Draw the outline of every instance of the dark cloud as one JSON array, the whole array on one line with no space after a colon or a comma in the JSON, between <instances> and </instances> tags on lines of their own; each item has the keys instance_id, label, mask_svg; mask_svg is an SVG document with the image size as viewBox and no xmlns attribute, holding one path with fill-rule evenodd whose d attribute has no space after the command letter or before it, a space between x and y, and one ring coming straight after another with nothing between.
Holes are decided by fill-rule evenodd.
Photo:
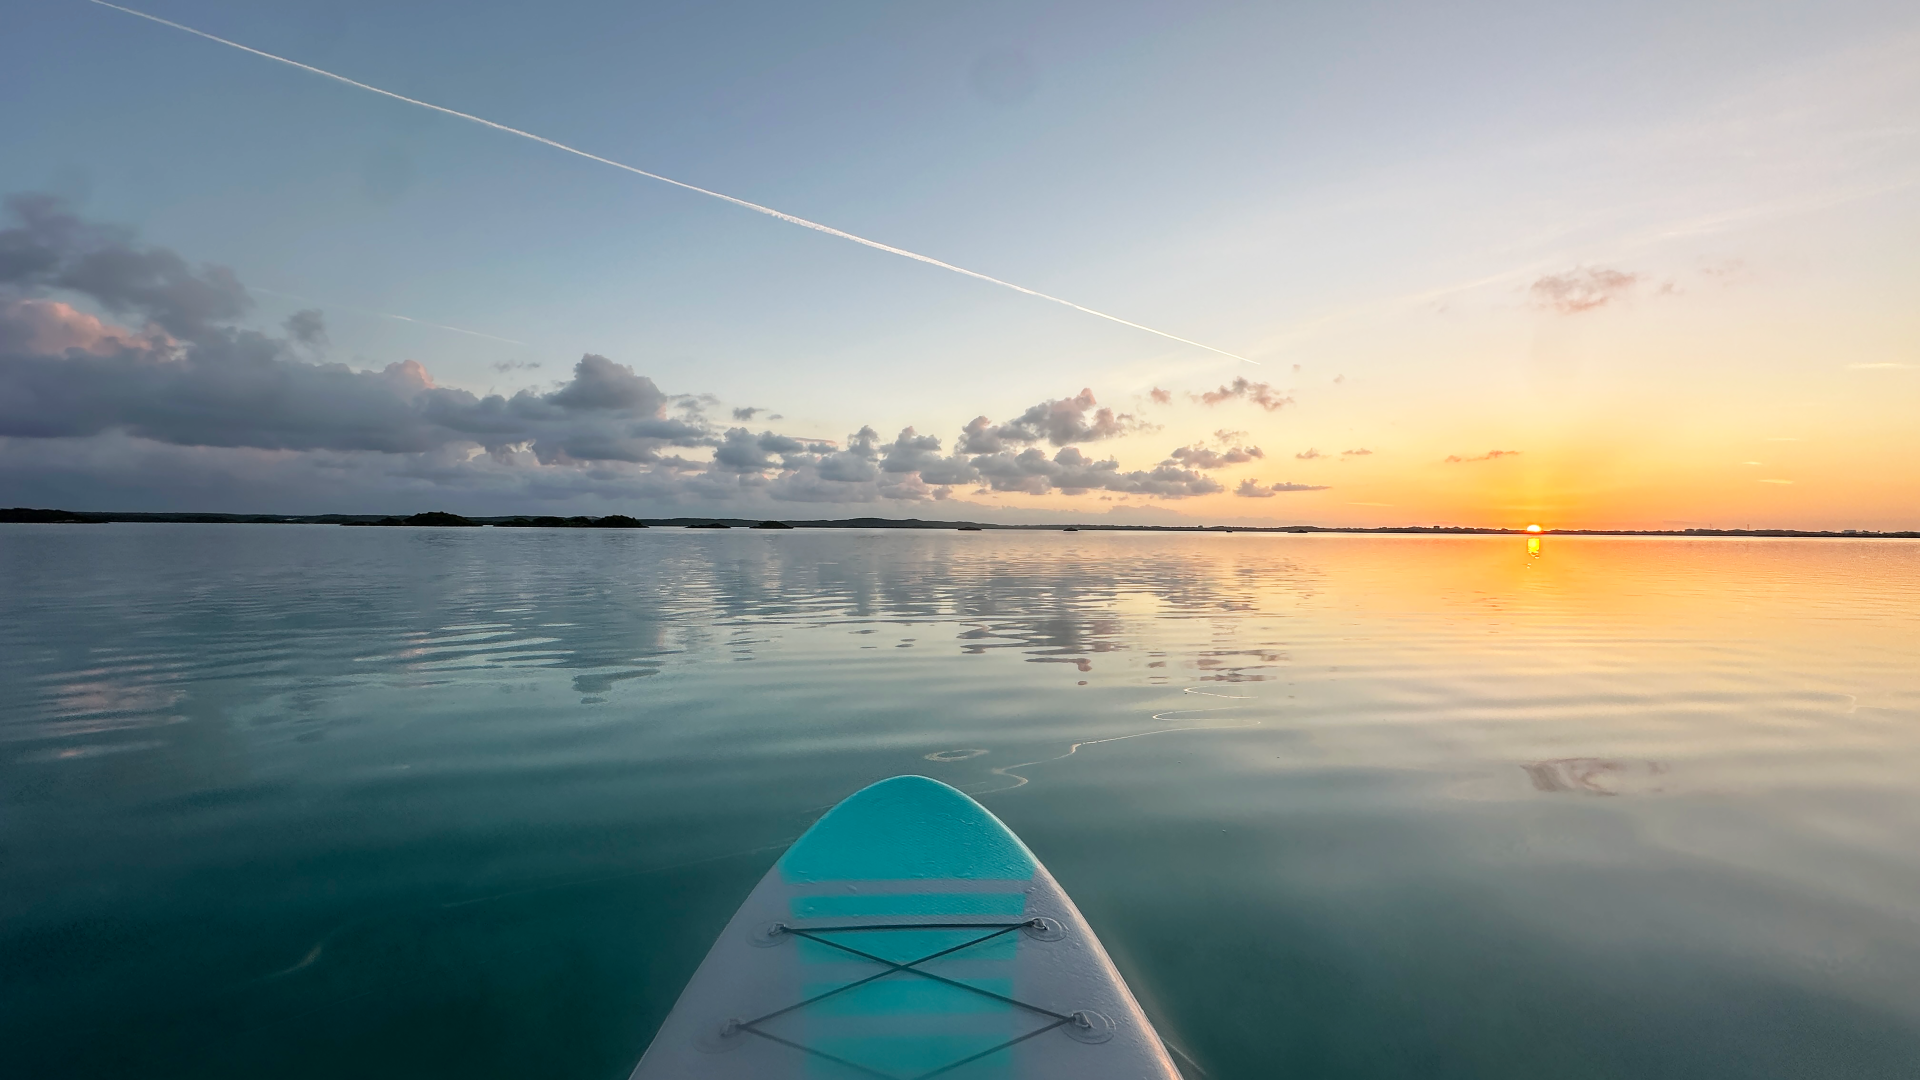
<instances>
[{"instance_id":1,"label":"dark cloud","mask_svg":"<svg viewBox=\"0 0 1920 1080\"><path fill-rule=\"evenodd\" d=\"M727 431L712 457L716 469L737 473L762 473L772 470L792 470L817 464L823 455L833 452L835 448L830 443L806 441L766 431L756 435L744 428L734 428Z\"/></svg>"},{"instance_id":2,"label":"dark cloud","mask_svg":"<svg viewBox=\"0 0 1920 1080\"><path fill-rule=\"evenodd\" d=\"M764 407L738 407L731 410L732 418L736 421L753 421L758 414L767 411Z\"/></svg>"},{"instance_id":3,"label":"dark cloud","mask_svg":"<svg viewBox=\"0 0 1920 1080\"><path fill-rule=\"evenodd\" d=\"M1443 463L1466 463L1496 460L1501 458L1521 455L1522 451L1512 450L1492 450L1483 454L1470 456L1452 455L1445 458Z\"/></svg>"},{"instance_id":4,"label":"dark cloud","mask_svg":"<svg viewBox=\"0 0 1920 1080\"><path fill-rule=\"evenodd\" d=\"M1535 281L1529 289L1536 305L1565 314L1574 314L1599 308L1629 295L1637 284L1643 280L1643 275L1598 267L1577 267L1564 273L1544 276Z\"/></svg>"},{"instance_id":5,"label":"dark cloud","mask_svg":"<svg viewBox=\"0 0 1920 1080\"><path fill-rule=\"evenodd\" d=\"M305 309L296 312L287 318L282 324L291 339L297 343L317 348L323 348L329 343L322 312L316 309Z\"/></svg>"},{"instance_id":6,"label":"dark cloud","mask_svg":"<svg viewBox=\"0 0 1920 1080\"><path fill-rule=\"evenodd\" d=\"M518 370L536 370L542 367L541 361L523 361L515 360L496 362L490 365L491 370L501 373L506 373Z\"/></svg>"},{"instance_id":7,"label":"dark cloud","mask_svg":"<svg viewBox=\"0 0 1920 1080\"><path fill-rule=\"evenodd\" d=\"M195 270L171 250L138 245L129 230L84 222L59 198L46 195L20 195L7 198L5 206L13 226L0 231L0 286L14 290L64 289L83 294L117 317L131 317L151 323L177 337L190 340L206 332L214 324L241 316L251 301L230 270L210 264Z\"/></svg>"},{"instance_id":8,"label":"dark cloud","mask_svg":"<svg viewBox=\"0 0 1920 1080\"><path fill-rule=\"evenodd\" d=\"M997 426L984 416L977 417L963 429L959 450L966 453L998 453L1016 446L1023 446L1045 441L1057 447L1107 439L1152 428L1129 414L1116 414L1109 408L1100 407L1090 389L1084 389L1074 397L1042 402L1031 407L1014 420Z\"/></svg>"},{"instance_id":9,"label":"dark cloud","mask_svg":"<svg viewBox=\"0 0 1920 1080\"><path fill-rule=\"evenodd\" d=\"M375 371L356 371L342 364L305 362L292 354L289 342L244 329L205 327L192 340L120 340L85 352L73 347L56 356L17 351L0 352L0 436L81 438L115 430L163 443L285 450L366 450L390 453L421 453L452 443L474 443L493 453L517 445L532 446L542 460L651 462L665 446L710 446L715 434L701 422L663 416L665 397L649 379L605 358L589 354L578 361L571 381L550 395L523 391L510 398L437 387L422 366L410 360ZM23 336L11 325L46 309L43 302L0 299L0 342Z\"/></svg>"},{"instance_id":10,"label":"dark cloud","mask_svg":"<svg viewBox=\"0 0 1920 1080\"><path fill-rule=\"evenodd\" d=\"M1233 400L1247 400L1270 412L1275 411L1293 403L1293 399L1275 390L1270 384L1251 381L1243 377L1237 377L1231 383L1223 385L1216 390L1190 396L1195 400L1210 406Z\"/></svg>"}]
</instances>

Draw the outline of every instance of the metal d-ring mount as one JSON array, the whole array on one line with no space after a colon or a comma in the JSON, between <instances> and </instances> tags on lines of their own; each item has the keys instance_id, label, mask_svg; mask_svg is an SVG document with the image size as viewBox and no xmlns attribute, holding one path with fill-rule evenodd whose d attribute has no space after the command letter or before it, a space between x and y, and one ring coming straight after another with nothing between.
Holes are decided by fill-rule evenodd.
<instances>
[{"instance_id":1,"label":"metal d-ring mount","mask_svg":"<svg viewBox=\"0 0 1920 1080\"><path fill-rule=\"evenodd\" d=\"M1021 928L1026 935L1039 941L1058 941L1066 936L1064 927L1056 921L1045 917L1036 917L1027 921Z\"/></svg>"},{"instance_id":2,"label":"metal d-ring mount","mask_svg":"<svg viewBox=\"0 0 1920 1080\"><path fill-rule=\"evenodd\" d=\"M777 945L788 939L791 930L785 923L774 921L753 929L748 936L749 942L756 947L769 947Z\"/></svg>"},{"instance_id":3,"label":"metal d-ring mount","mask_svg":"<svg viewBox=\"0 0 1920 1080\"><path fill-rule=\"evenodd\" d=\"M1089 1010L1078 1010L1071 1014L1070 1022L1061 1025L1061 1030L1069 1037L1082 1043L1097 1044L1106 1042L1114 1036L1116 1026L1113 1020L1100 1012Z\"/></svg>"}]
</instances>

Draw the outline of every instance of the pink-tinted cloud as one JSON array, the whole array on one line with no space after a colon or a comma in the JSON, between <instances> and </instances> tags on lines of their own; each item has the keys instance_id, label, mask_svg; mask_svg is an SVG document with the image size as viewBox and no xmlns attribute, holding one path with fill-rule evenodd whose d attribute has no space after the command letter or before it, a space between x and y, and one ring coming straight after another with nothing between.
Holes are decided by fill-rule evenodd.
<instances>
[{"instance_id":1,"label":"pink-tinted cloud","mask_svg":"<svg viewBox=\"0 0 1920 1080\"><path fill-rule=\"evenodd\" d=\"M1237 399L1249 401L1268 411L1275 411L1293 403L1293 399L1276 390L1269 383L1253 382L1243 377L1237 377L1231 383L1223 385L1217 389L1192 396L1195 400L1210 406Z\"/></svg>"},{"instance_id":2,"label":"pink-tinted cloud","mask_svg":"<svg viewBox=\"0 0 1920 1080\"><path fill-rule=\"evenodd\" d=\"M1483 454L1470 456L1451 455L1444 459L1444 463L1466 463L1490 461L1513 456L1518 456L1523 452L1515 450L1491 450Z\"/></svg>"},{"instance_id":3,"label":"pink-tinted cloud","mask_svg":"<svg viewBox=\"0 0 1920 1080\"><path fill-rule=\"evenodd\" d=\"M1626 297L1644 279L1644 275L1600 267L1577 267L1564 273L1544 276L1535 281L1529 289L1535 303L1542 307L1569 315L1594 310Z\"/></svg>"},{"instance_id":4,"label":"pink-tinted cloud","mask_svg":"<svg viewBox=\"0 0 1920 1080\"><path fill-rule=\"evenodd\" d=\"M71 351L104 356L129 348L142 349L162 348L173 343L162 333L144 334L111 324L62 302L48 299L27 298L0 302L0 349L42 355L62 355Z\"/></svg>"}]
</instances>

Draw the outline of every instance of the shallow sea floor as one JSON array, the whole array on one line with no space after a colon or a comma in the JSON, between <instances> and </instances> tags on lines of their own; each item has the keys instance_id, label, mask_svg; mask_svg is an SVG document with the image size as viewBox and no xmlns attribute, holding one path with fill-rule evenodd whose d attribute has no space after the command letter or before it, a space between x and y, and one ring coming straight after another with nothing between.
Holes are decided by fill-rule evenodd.
<instances>
[{"instance_id":1,"label":"shallow sea floor","mask_svg":"<svg viewBox=\"0 0 1920 1080\"><path fill-rule=\"evenodd\" d=\"M916 771L971 791L1024 838L1079 903L1166 1038L1210 1077L1911 1078L1920 1041L1920 542L1548 537L1532 555L1521 538L858 531L600 531L119 524L0 527L0 1074L23 1077L625 1077L734 906L808 822L865 782Z\"/></svg>"}]
</instances>

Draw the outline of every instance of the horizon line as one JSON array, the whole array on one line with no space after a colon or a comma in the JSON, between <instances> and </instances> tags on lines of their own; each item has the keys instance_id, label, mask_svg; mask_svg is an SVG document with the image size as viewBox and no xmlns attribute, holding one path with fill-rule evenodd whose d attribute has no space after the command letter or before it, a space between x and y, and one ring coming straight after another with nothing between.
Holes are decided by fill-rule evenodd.
<instances>
[{"instance_id":1,"label":"horizon line","mask_svg":"<svg viewBox=\"0 0 1920 1080\"><path fill-rule=\"evenodd\" d=\"M187 524L404 524L406 517L442 516L482 528L505 522L596 522L613 518L673 528L684 523L722 524L729 528L771 523L797 528L867 527L855 523L881 522L880 526L905 529L945 529L971 526L984 530L1168 531L1204 532L1458 533L1536 537L1558 535L1795 538L1863 538L1920 539L1920 529L1800 529L1781 527L1691 527L1675 529L1593 528L1545 528L1533 533L1524 526L1415 525L1318 525L1301 523L1282 525L1124 523L1064 520L1050 523L1005 523L964 519L895 518L867 515L839 518L780 518L685 515L638 517L621 514L581 515L529 514L462 515L432 510L413 514L295 514L177 511L70 511L57 508L0 507L0 524L182 523ZM412 527L437 527L426 522ZM444 527L460 527L451 521Z\"/></svg>"}]
</instances>

